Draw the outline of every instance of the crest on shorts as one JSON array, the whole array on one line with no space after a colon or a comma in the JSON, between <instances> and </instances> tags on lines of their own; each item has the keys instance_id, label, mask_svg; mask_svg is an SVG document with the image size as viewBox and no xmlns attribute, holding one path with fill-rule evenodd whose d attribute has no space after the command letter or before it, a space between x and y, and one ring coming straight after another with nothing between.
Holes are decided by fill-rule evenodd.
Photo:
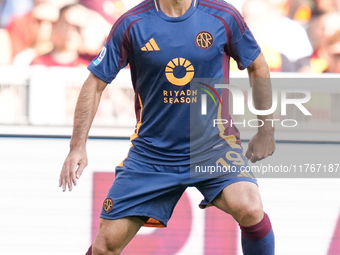
<instances>
[{"instance_id":1,"label":"crest on shorts","mask_svg":"<svg viewBox=\"0 0 340 255\"><path fill-rule=\"evenodd\" d=\"M112 210L113 206L113 202L111 198L106 198L103 204L103 210L108 213L109 212Z\"/></svg>"},{"instance_id":2,"label":"crest on shorts","mask_svg":"<svg viewBox=\"0 0 340 255\"><path fill-rule=\"evenodd\" d=\"M201 31L203 32L198 33L195 40L198 47L202 49L206 49L210 48L213 44L214 39L213 38L212 34L206 31Z\"/></svg>"}]
</instances>

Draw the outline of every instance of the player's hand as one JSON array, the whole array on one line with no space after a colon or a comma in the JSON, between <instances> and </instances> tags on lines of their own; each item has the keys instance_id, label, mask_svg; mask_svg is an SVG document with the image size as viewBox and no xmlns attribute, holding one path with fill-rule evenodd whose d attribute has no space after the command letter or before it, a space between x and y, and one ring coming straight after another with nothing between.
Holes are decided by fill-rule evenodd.
<instances>
[{"instance_id":1,"label":"player's hand","mask_svg":"<svg viewBox=\"0 0 340 255\"><path fill-rule=\"evenodd\" d=\"M257 161L265 158L272 155L274 153L275 149L275 140L273 132L263 133L258 132L250 141L248 145L248 149L246 153L246 157L253 163Z\"/></svg>"},{"instance_id":2,"label":"player's hand","mask_svg":"<svg viewBox=\"0 0 340 255\"><path fill-rule=\"evenodd\" d=\"M71 192L73 184L75 187L77 184L77 179L79 179L84 169L87 165L87 157L86 150L84 149L78 149L78 148L70 151L63 165L63 167L60 174L59 183L59 187L62 187L62 191L65 192L68 185L69 192L70 190Z\"/></svg>"}]
</instances>

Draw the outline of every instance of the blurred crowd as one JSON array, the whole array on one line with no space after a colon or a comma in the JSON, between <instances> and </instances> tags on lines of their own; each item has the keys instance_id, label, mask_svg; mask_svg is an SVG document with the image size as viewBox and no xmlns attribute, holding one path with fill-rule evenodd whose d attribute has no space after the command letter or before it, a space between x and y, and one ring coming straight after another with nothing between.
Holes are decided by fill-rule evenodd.
<instances>
[{"instance_id":1,"label":"blurred crowd","mask_svg":"<svg viewBox=\"0 0 340 255\"><path fill-rule=\"evenodd\" d=\"M128 9L140 2L139 0L0 0L0 65L37 65L73 67L86 66L100 51L113 23ZM321 73L327 72L340 73L340 0L230 0L242 13L248 25L254 34L263 51L272 72L298 72ZM236 70L236 65L232 65L232 70Z\"/></svg>"},{"instance_id":2,"label":"blurred crowd","mask_svg":"<svg viewBox=\"0 0 340 255\"><path fill-rule=\"evenodd\" d=\"M335 73L340 73L340 0L247 0L243 2L242 11L244 18L261 46L271 70L281 72L299 72L322 73L326 72Z\"/></svg>"},{"instance_id":3,"label":"blurred crowd","mask_svg":"<svg viewBox=\"0 0 340 255\"><path fill-rule=\"evenodd\" d=\"M131 3L137 4L140 1L124 1L116 0L112 1L100 0L0 0L0 65L34 65L57 66L72 67L87 66L92 59L96 56L101 49L112 25L120 15L124 13L131 5Z\"/></svg>"}]
</instances>

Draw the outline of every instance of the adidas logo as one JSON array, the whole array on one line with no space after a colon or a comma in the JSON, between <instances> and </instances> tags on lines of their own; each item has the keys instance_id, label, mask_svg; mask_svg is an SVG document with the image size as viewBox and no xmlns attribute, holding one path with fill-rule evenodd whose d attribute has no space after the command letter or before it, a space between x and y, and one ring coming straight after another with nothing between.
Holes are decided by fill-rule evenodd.
<instances>
[{"instance_id":1,"label":"adidas logo","mask_svg":"<svg viewBox=\"0 0 340 255\"><path fill-rule=\"evenodd\" d=\"M153 38L151 38L148 43L147 42L145 46L140 49L143 51L160 51L160 50L157 44Z\"/></svg>"}]
</instances>

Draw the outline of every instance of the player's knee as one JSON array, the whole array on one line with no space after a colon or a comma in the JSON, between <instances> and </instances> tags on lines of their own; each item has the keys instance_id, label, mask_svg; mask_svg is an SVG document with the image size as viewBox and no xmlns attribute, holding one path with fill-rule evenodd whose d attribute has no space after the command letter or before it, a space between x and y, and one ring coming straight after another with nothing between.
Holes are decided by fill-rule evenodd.
<instances>
[{"instance_id":1,"label":"player's knee","mask_svg":"<svg viewBox=\"0 0 340 255\"><path fill-rule=\"evenodd\" d=\"M119 255L121 251L120 250L113 247L109 247L103 243L98 243L94 242L92 248L92 255Z\"/></svg>"},{"instance_id":2,"label":"player's knee","mask_svg":"<svg viewBox=\"0 0 340 255\"><path fill-rule=\"evenodd\" d=\"M253 202L248 203L241 203L236 206L233 211L234 213L233 217L237 220L240 225L253 225L259 222L263 217L264 213L262 205L260 202Z\"/></svg>"},{"instance_id":3,"label":"player's knee","mask_svg":"<svg viewBox=\"0 0 340 255\"><path fill-rule=\"evenodd\" d=\"M225 194L226 202L228 206L228 211L237 221L240 225L247 226L253 225L261 221L264 215L262 203L260 194L258 190L257 186L246 182L241 182L229 187L229 190L226 190L226 192L230 192L232 195Z\"/></svg>"}]
</instances>

